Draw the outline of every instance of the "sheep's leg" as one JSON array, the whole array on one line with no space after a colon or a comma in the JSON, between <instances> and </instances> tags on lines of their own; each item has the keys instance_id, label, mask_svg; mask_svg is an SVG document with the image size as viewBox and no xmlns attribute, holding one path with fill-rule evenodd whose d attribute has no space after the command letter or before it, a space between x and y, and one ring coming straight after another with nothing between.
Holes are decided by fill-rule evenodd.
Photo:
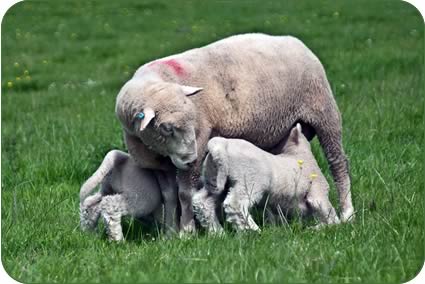
<instances>
[{"instance_id":1,"label":"sheep's leg","mask_svg":"<svg viewBox=\"0 0 425 284\"><path fill-rule=\"evenodd\" d=\"M197 186L200 176L200 172L202 165L202 161L207 151L207 143L209 139L211 132L211 128L202 121L201 120L200 126L201 132L198 134L196 142L197 142L197 149L198 157L193 167L187 171L177 171L177 177L179 189L178 190L178 194L181 207L181 217L180 222L181 234L193 233L196 231L193 208L192 203L192 194L195 190Z\"/></svg>"},{"instance_id":2,"label":"sheep's leg","mask_svg":"<svg viewBox=\"0 0 425 284\"><path fill-rule=\"evenodd\" d=\"M321 188L316 187L313 185L310 190L307 196L307 202L312 210L313 211L313 215L317 216L321 223L316 227L320 227L325 224L327 225L334 224L339 224L340 221L336 213L336 211L329 200L328 196L327 191L321 190Z\"/></svg>"},{"instance_id":3,"label":"sheep's leg","mask_svg":"<svg viewBox=\"0 0 425 284\"><path fill-rule=\"evenodd\" d=\"M120 241L124 240L121 224L121 217L128 214L127 201L126 203L122 195L118 194L115 195L105 196L102 200L100 205L101 209L101 213L104 219L105 225L109 239L116 241Z\"/></svg>"},{"instance_id":4,"label":"sheep's leg","mask_svg":"<svg viewBox=\"0 0 425 284\"><path fill-rule=\"evenodd\" d=\"M216 214L216 200L215 195L209 195L207 189L203 188L195 193L192 200L195 214L200 223L203 227L207 228L209 233L215 234L219 234L223 232L223 229L220 223Z\"/></svg>"},{"instance_id":5,"label":"sheep's leg","mask_svg":"<svg viewBox=\"0 0 425 284\"><path fill-rule=\"evenodd\" d=\"M339 196L339 201L341 209L341 217L343 222L344 222L354 219L354 209L352 203L351 193L350 189L351 183L349 173L349 166L348 161L342 147L342 143L341 126L338 127L334 127L327 129L316 128L319 140L324 150L327 159L329 163L331 172L332 172Z\"/></svg>"},{"instance_id":6,"label":"sheep's leg","mask_svg":"<svg viewBox=\"0 0 425 284\"><path fill-rule=\"evenodd\" d=\"M256 201L250 198L250 197L247 193L245 188L240 187L229 188L229 192L223 203L223 207L226 215L226 220L232 224L235 229L240 231L247 230L260 231L258 226L253 219L249 212L249 210Z\"/></svg>"},{"instance_id":7,"label":"sheep's leg","mask_svg":"<svg viewBox=\"0 0 425 284\"><path fill-rule=\"evenodd\" d=\"M100 214L100 203L102 199L102 197L101 193L97 193L93 195L88 197L81 203L80 204L80 226L83 231L88 231L93 230L96 228Z\"/></svg>"},{"instance_id":8,"label":"sheep's leg","mask_svg":"<svg viewBox=\"0 0 425 284\"><path fill-rule=\"evenodd\" d=\"M188 171L178 171L177 180L178 178L178 196L180 203L181 208L180 225L180 233L181 235L193 233L196 231L194 219L194 216L192 204L192 193L196 187L192 184L194 179L190 177L193 175L193 170Z\"/></svg>"},{"instance_id":9,"label":"sheep's leg","mask_svg":"<svg viewBox=\"0 0 425 284\"><path fill-rule=\"evenodd\" d=\"M155 173L161 190L161 194L164 202L164 228L167 235L169 235L176 232L178 229L177 222L178 224L177 207L177 189L175 179L175 173L171 172L162 172L156 171Z\"/></svg>"}]
</instances>

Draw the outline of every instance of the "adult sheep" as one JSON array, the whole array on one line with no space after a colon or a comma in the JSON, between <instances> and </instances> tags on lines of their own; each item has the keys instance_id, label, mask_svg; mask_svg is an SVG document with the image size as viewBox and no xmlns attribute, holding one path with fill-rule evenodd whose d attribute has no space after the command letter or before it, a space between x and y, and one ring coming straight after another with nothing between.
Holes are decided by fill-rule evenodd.
<instances>
[{"instance_id":1,"label":"adult sheep","mask_svg":"<svg viewBox=\"0 0 425 284\"><path fill-rule=\"evenodd\" d=\"M190 50L145 64L138 69L131 80L124 85L117 96L116 113L124 128L124 137L130 154L144 168L165 169L169 166L165 157L169 157L177 169L177 175L181 210L181 229L186 232L194 229L192 202L192 192L198 183L200 168L206 153L207 143L210 138L216 136L245 139L259 147L273 153L279 152L292 127L298 122L302 124L304 133L310 141L316 133L327 159L339 194L342 221L347 221L354 213L351 198L348 162L342 146L342 129L340 113L334 99L323 67L318 58L299 40L290 36L271 36L263 34L243 34L229 37L203 47Z\"/></svg>"}]
</instances>

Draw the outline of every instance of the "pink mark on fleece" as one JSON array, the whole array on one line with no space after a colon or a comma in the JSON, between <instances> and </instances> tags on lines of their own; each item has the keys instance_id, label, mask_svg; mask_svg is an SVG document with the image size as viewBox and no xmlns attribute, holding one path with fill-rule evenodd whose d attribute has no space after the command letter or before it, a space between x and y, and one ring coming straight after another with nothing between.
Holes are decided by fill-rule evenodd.
<instances>
[{"instance_id":1,"label":"pink mark on fleece","mask_svg":"<svg viewBox=\"0 0 425 284\"><path fill-rule=\"evenodd\" d=\"M152 62L147 66L151 66L159 64L164 64L173 69L174 73L179 76L185 75L185 71L181 64L176 60L174 59L168 59L166 60L157 60Z\"/></svg>"}]
</instances>

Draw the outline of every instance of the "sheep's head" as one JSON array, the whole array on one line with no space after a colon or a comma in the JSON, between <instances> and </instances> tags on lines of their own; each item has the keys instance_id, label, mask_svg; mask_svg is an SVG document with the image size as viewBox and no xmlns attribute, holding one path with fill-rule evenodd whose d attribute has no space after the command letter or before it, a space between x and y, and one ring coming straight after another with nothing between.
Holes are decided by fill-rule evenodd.
<instances>
[{"instance_id":1,"label":"sheep's head","mask_svg":"<svg viewBox=\"0 0 425 284\"><path fill-rule=\"evenodd\" d=\"M141 82L136 79L132 79L124 85L117 98L116 107L116 113L124 128L128 133L139 138L146 146L155 152L164 156L169 156L176 167L185 170L189 168L190 164L197 159L197 149L196 136L195 132L197 127L196 119L197 111L195 106L188 97L197 93L203 89L171 83L163 82Z\"/></svg>"}]
</instances>

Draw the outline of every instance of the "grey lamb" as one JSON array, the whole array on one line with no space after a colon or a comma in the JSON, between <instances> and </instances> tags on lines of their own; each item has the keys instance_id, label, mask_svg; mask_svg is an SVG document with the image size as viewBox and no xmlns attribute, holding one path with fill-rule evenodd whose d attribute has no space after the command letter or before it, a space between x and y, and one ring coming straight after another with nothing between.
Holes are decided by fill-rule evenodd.
<instances>
[{"instance_id":1,"label":"grey lamb","mask_svg":"<svg viewBox=\"0 0 425 284\"><path fill-rule=\"evenodd\" d=\"M310 144L301 131L301 127L298 123L292 130L284 147L282 154L274 155L264 151L249 142L239 139L212 138L208 143L208 153L203 166L203 175L204 187L193 196L194 209L201 224L211 232L221 232L222 228L216 215L215 210L218 205L216 197L227 188L228 192L223 204L226 219L238 230L259 230L259 228L249 213L251 207L262 202L278 214L291 214L298 212L302 216L313 214L320 220L319 226L326 224L336 224L340 222L338 217L328 197L329 186L318 165L310 149Z\"/></svg>"},{"instance_id":2,"label":"grey lamb","mask_svg":"<svg viewBox=\"0 0 425 284\"><path fill-rule=\"evenodd\" d=\"M140 67L131 79L121 88L116 101L116 113L123 127L128 151L141 167L155 169L167 169L170 159L178 171L178 194L182 211L181 224L183 231L193 231L192 192L198 183L202 162L206 154L208 140L215 136L244 139L271 153L280 153L282 143L297 122L301 123L304 132L310 141L316 133L327 159L339 194L342 221L348 221L354 214L351 197L348 162L342 146L342 132L341 117L321 62L300 40L290 36L271 36L263 34L243 34L229 37L205 46L153 61Z\"/></svg>"},{"instance_id":3,"label":"grey lamb","mask_svg":"<svg viewBox=\"0 0 425 284\"><path fill-rule=\"evenodd\" d=\"M175 230L175 209L177 205L177 196L175 192L168 193L161 192L159 183L162 177L157 178L156 175L161 174L151 170L139 168L127 153L117 150L112 150L105 157L101 165L96 171L82 186L80 192L80 225L83 230L93 230L97 225L98 220L102 215L108 235L110 240L120 241L124 239L121 224L121 217L127 215L139 218L147 216L152 214L156 217L161 216L163 209L162 194L174 194L174 204L165 204L164 212L165 224L167 230ZM100 191L93 195L90 193L101 183Z\"/></svg>"}]
</instances>

